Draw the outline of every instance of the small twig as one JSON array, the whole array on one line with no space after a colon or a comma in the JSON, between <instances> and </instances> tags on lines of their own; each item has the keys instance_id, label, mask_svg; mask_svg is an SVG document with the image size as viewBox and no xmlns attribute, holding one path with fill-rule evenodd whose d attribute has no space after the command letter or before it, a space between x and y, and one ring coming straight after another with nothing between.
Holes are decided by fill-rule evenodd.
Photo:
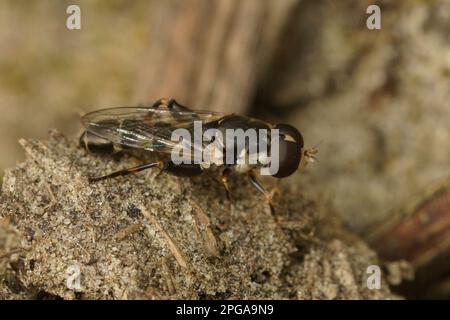
<instances>
[{"instance_id":1,"label":"small twig","mask_svg":"<svg viewBox=\"0 0 450 320\"><path fill-rule=\"evenodd\" d=\"M181 267L186 269L188 266L187 262L183 254L182 253L175 244L174 242L169 235L163 228L161 225L151 213L147 211L145 207L143 206L139 206L139 208L143 214L148 220L151 224L155 226L157 230L161 233L169 249Z\"/></svg>"},{"instance_id":2,"label":"small twig","mask_svg":"<svg viewBox=\"0 0 450 320\"><path fill-rule=\"evenodd\" d=\"M15 248L5 253L0 255L0 259L6 258L13 254L18 253L18 252L26 250L25 248Z\"/></svg>"},{"instance_id":3,"label":"small twig","mask_svg":"<svg viewBox=\"0 0 450 320\"><path fill-rule=\"evenodd\" d=\"M278 224L284 229L300 230L302 229L306 226L308 226L308 222L306 222L302 220L290 220L278 219Z\"/></svg>"},{"instance_id":4,"label":"small twig","mask_svg":"<svg viewBox=\"0 0 450 320\"><path fill-rule=\"evenodd\" d=\"M210 227L210 220L202 208L195 201L191 199L190 201L193 208L195 227L202 237L203 242L206 249L210 255L217 256L219 255L219 251L216 238L213 233Z\"/></svg>"},{"instance_id":5,"label":"small twig","mask_svg":"<svg viewBox=\"0 0 450 320\"><path fill-rule=\"evenodd\" d=\"M142 225L140 224L132 224L122 229L118 232L117 232L115 236L116 240L120 241L124 239L128 236L137 231L141 229Z\"/></svg>"}]
</instances>

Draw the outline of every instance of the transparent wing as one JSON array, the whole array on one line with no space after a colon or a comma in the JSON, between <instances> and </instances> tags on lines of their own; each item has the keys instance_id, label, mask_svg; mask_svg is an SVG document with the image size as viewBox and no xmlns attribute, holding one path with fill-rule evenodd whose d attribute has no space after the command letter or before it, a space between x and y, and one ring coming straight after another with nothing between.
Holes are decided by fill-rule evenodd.
<instances>
[{"instance_id":1,"label":"transparent wing","mask_svg":"<svg viewBox=\"0 0 450 320\"><path fill-rule=\"evenodd\" d=\"M119 145L152 151L170 153L174 147L179 143L171 140L172 133L175 129L182 128L192 130L195 119L203 124L214 122L225 116L225 114L207 111L173 111L166 108L124 107L116 107L90 112L82 117L82 121L86 129L92 133L100 137ZM191 146L185 146L187 149Z\"/></svg>"}]
</instances>

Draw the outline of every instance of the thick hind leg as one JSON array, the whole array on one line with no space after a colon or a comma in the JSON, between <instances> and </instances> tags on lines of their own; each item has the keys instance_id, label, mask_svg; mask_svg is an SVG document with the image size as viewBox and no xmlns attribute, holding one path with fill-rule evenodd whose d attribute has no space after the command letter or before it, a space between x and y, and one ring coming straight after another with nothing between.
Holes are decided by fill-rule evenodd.
<instances>
[{"instance_id":1,"label":"thick hind leg","mask_svg":"<svg viewBox=\"0 0 450 320\"><path fill-rule=\"evenodd\" d=\"M192 164L175 164L171 161L156 161L158 162L149 163L126 169L117 171L100 177L89 178L89 182L94 182L110 178L132 174L151 168L156 167L160 169L160 172L166 172L173 175L181 177L189 177L201 175L203 171L199 165Z\"/></svg>"},{"instance_id":2,"label":"thick hind leg","mask_svg":"<svg viewBox=\"0 0 450 320\"><path fill-rule=\"evenodd\" d=\"M144 164L134 167L121 170L102 176L98 177L89 178L89 182L94 182L103 180L120 176L125 176L127 175L136 173L147 169L156 167L162 170L164 169L166 165L164 161L158 161L156 162Z\"/></svg>"}]
</instances>

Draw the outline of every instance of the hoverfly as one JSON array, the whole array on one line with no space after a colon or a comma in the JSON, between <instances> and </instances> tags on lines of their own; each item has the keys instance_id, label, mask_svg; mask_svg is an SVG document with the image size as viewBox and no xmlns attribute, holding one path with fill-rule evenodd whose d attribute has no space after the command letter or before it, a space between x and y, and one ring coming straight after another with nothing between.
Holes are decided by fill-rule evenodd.
<instances>
[{"instance_id":1,"label":"hoverfly","mask_svg":"<svg viewBox=\"0 0 450 320\"><path fill-rule=\"evenodd\" d=\"M278 171L271 176L278 178L283 178L291 175L300 167L316 160L317 148L305 149L302 134L293 126L286 124L278 124L274 126L263 121L243 116L206 111L193 111L172 99L159 99L149 107L118 107L98 110L88 113L81 118L86 130L80 135L80 145L85 148L87 152L109 154L121 149L131 148L156 153L161 160L118 171L102 176L90 178L91 182L135 173L151 168L155 168L174 175L187 177L200 175L204 170L214 166L223 168L221 180L229 199L230 193L228 186L228 179L233 171L247 174L253 186L264 195L273 212L271 197L257 177L255 169L270 165L267 161L257 161L252 164L235 161L230 164L222 159L216 159L211 163L176 163L168 157L177 145L171 138L175 130L182 128L192 132L194 128L193 122L200 121L203 125L203 130L214 129L223 132L229 129L243 130L278 129L279 134L278 147ZM234 158L243 157L248 160L252 156L248 145L233 146L235 152ZM221 157L225 157L224 150L228 147L226 142L222 142L215 149ZM183 148L193 154L196 145L189 144ZM270 142L270 137L259 136L255 144L260 145L262 139Z\"/></svg>"}]
</instances>

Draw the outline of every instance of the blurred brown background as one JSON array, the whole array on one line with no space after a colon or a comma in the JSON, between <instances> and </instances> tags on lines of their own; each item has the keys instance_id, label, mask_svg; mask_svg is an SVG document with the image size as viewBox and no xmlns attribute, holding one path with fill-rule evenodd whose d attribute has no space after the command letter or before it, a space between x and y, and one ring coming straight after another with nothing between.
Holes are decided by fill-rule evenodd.
<instances>
[{"instance_id":1,"label":"blurred brown background","mask_svg":"<svg viewBox=\"0 0 450 320\"><path fill-rule=\"evenodd\" d=\"M349 227L364 236L376 225L425 197L429 190L446 183L450 173L449 139L450 135L450 6L449 0L333 1L294 0L150 1L58 1L50 0L34 1L0 0L0 170L12 166L25 157L16 140L21 137L45 138L49 128L56 128L75 139L80 128L79 113L102 107L148 103L160 97L174 97L183 103L197 108L249 114L276 122L286 121L299 126L309 147L319 143L319 163L282 182L302 192L307 192L331 204ZM372 4L379 4L382 15L382 30L366 29L366 8ZM72 3L81 7L82 30L68 30L66 9Z\"/></svg>"}]
</instances>

